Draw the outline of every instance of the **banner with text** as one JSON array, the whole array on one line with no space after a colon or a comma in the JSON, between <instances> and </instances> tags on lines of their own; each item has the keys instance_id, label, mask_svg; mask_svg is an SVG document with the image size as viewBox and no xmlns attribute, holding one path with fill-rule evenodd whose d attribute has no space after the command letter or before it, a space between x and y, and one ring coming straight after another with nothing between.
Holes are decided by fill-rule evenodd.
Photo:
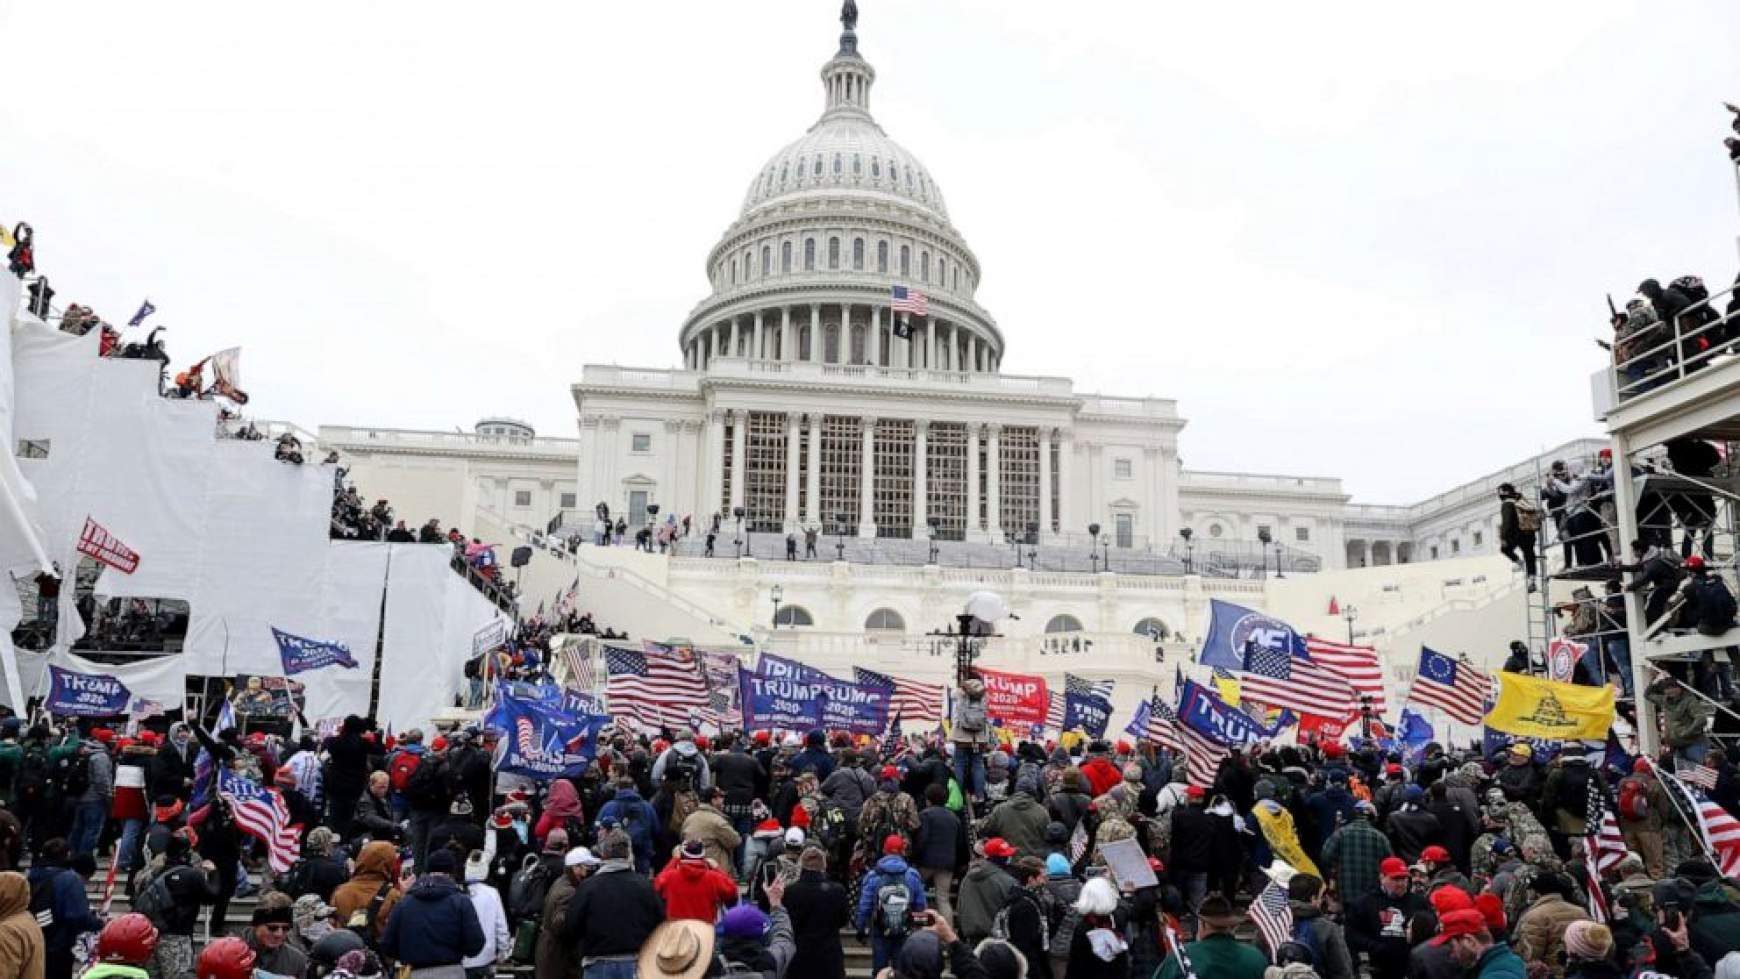
<instances>
[{"instance_id":1,"label":"banner with text","mask_svg":"<svg viewBox=\"0 0 1740 979\"><path fill-rule=\"evenodd\" d=\"M1095 739L1104 738L1113 708L1105 699L1096 696L1073 693L1066 693L1063 726L1064 731L1082 729Z\"/></svg>"},{"instance_id":2,"label":"banner with text","mask_svg":"<svg viewBox=\"0 0 1740 979\"><path fill-rule=\"evenodd\" d=\"M1045 723L1050 703L1046 681L1042 676L1010 673L975 667L974 672L985 683L987 714L1002 726L1024 726Z\"/></svg>"},{"instance_id":3,"label":"banner with text","mask_svg":"<svg viewBox=\"0 0 1740 979\"><path fill-rule=\"evenodd\" d=\"M511 688L504 684L498 687L497 703L485 720L485 726L503 732L497 751L496 767L498 771L543 780L559 777L579 778L596 754L598 732L610 722L610 717L599 714L577 714L564 710L559 702L545 699L522 699L514 696Z\"/></svg>"},{"instance_id":4,"label":"banner with text","mask_svg":"<svg viewBox=\"0 0 1740 979\"><path fill-rule=\"evenodd\" d=\"M347 646L341 643L310 639L285 632L275 627L271 627L272 634L278 646L285 676L334 665L354 670L358 665Z\"/></svg>"},{"instance_id":5,"label":"banner with text","mask_svg":"<svg viewBox=\"0 0 1740 979\"><path fill-rule=\"evenodd\" d=\"M843 681L799 662L762 652L756 673L740 671L744 679L740 687L745 728L771 727L796 728L791 724L768 724L751 718L755 708L748 702L753 694L766 698L777 691L773 699L784 702L775 714L810 714L812 709L800 705L814 701L813 713L818 719L809 726L867 734L882 734L886 731L892 697L891 689ZM792 686L774 688L751 680L784 680L794 682Z\"/></svg>"},{"instance_id":6,"label":"banner with text","mask_svg":"<svg viewBox=\"0 0 1740 979\"><path fill-rule=\"evenodd\" d=\"M127 712L131 696L130 691L119 679L109 675L81 673L50 665L50 691L43 707L51 713L62 715L97 716L119 715Z\"/></svg>"},{"instance_id":7,"label":"banner with text","mask_svg":"<svg viewBox=\"0 0 1740 979\"><path fill-rule=\"evenodd\" d=\"M1243 711L1222 701L1206 688L1188 679L1184 685L1178 709L1180 721L1216 743L1234 747L1240 747L1273 737L1279 731L1275 728L1266 727Z\"/></svg>"}]
</instances>

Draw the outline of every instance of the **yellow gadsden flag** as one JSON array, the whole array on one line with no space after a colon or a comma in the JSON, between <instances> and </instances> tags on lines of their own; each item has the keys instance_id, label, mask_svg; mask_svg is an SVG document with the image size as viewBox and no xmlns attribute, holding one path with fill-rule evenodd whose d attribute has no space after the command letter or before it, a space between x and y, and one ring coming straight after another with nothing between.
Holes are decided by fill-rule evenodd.
<instances>
[{"instance_id":1,"label":"yellow gadsden flag","mask_svg":"<svg viewBox=\"0 0 1740 979\"><path fill-rule=\"evenodd\" d=\"M1595 687L1551 681L1509 672L1499 672L1500 692L1494 708L1485 718L1485 724L1495 730L1511 735L1564 740L1600 740L1606 737L1615 716L1615 691L1611 686Z\"/></svg>"}]
</instances>

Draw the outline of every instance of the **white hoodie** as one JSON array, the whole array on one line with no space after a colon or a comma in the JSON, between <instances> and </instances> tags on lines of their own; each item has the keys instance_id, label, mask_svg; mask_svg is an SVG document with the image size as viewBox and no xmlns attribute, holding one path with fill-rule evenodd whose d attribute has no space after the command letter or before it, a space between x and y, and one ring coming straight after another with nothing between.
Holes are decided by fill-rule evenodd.
<instances>
[{"instance_id":1,"label":"white hoodie","mask_svg":"<svg viewBox=\"0 0 1740 979\"><path fill-rule=\"evenodd\" d=\"M485 940L483 947L477 955L464 958L462 965L467 969L492 966L512 953L511 937L505 912L499 895L493 887L484 882L472 882L467 885L467 891L473 903Z\"/></svg>"}]
</instances>

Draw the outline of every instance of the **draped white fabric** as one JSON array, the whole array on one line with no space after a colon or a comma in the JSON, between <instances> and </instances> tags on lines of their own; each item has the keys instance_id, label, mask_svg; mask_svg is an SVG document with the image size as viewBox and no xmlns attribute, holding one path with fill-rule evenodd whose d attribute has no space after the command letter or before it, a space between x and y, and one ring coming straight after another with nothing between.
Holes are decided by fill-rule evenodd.
<instances>
[{"instance_id":1,"label":"draped white fabric","mask_svg":"<svg viewBox=\"0 0 1740 979\"><path fill-rule=\"evenodd\" d=\"M433 710L450 705L464 684L463 667L472 654L472 637L502 614L446 565L451 553L444 548L394 544L389 577L384 637L385 651L377 718L384 724L390 720L397 729L426 724Z\"/></svg>"},{"instance_id":2,"label":"draped white fabric","mask_svg":"<svg viewBox=\"0 0 1740 979\"><path fill-rule=\"evenodd\" d=\"M15 330L13 312L17 310L23 282L8 273L0 272L0 325L6 328L0 330L0 570L24 576L49 568L51 560L47 553L43 531L36 516L37 500L35 490L20 470L14 424L16 382L12 352Z\"/></svg>"}]
</instances>

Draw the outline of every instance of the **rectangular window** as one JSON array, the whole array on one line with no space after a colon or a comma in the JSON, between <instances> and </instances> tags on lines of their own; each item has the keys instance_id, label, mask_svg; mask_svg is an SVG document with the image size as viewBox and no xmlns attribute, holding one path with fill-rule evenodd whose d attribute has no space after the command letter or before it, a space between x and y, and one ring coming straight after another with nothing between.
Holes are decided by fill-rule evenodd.
<instances>
[{"instance_id":1,"label":"rectangular window","mask_svg":"<svg viewBox=\"0 0 1740 979\"><path fill-rule=\"evenodd\" d=\"M825 533L851 535L856 533L859 513L859 484L862 450L860 418L853 416L829 416L824 417L821 442L820 491L822 513L818 515Z\"/></svg>"},{"instance_id":2,"label":"rectangular window","mask_svg":"<svg viewBox=\"0 0 1740 979\"><path fill-rule=\"evenodd\" d=\"M23 459L43 459L49 456L51 444L51 439L21 439L18 444L16 456Z\"/></svg>"},{"instance_id":3,"label":"rectangular window","mask_svg":"<svg viewBox=\"0 0 1740 979\"><path fill-rule=\"evenodd\" d=\"M567 492L560 493L560 507L563 509L574 509L577 505L577 493Z\"/></svg>"},{"instance_id":4,"label":"rectangular window","mask_svg":"<svg viewBox=\"0 0 1740 979\"><path fill-rule=\"evenodd\" d=\"M1453 539L1451 542L1451 554L1460 554L1460 539Z\"/></svg>"},{"instance_id":5,"label":"rectangular window","mask_svg":"<svg viewBox=\"0 0 1740 979\"><path fill-rule=\"evenodd\" d=\"M1483 533L1480 531L1474 531L1472 535L1472 542L1474 547L1477 548L1481 547L1483 543Z\"/></svg>"},{"instance_id":6,"label":"rectangular window","mask_svg":"<svg viewBox=\"0 0 1740 979\"><path fill-rule=\"evenodd\" d=\"M753 532L776 532L782 529L785 505L787 442L786 415L782 412L750 412L745 457L745 488L744 499L747 529Z\"/></svg>"},{"instance_id":7,"label":"rectangular window","mask_svg":"<svg viewBox=\"0 0 1740 979\"><path fill-rule=\"evenodd\" d=\"M1264 524L1259 524L1257 527L1257 534L1259 539L1271 535L1271 529L1270 525Z\"/></svg>"},{"instance_id":8,"label":"rectangular window","mask_svg":"<svg viewBox=\"0 0 1740 979\"><path fill-rule=\"evenodd\" d=\"M1001 432L999 451L999 525L1005 532L1025 541L1031 531L1037 534L1039 481L1038 432L1037 428L1005 426Z\"/></svg>"},{"instance_id":9,"label":"rectangular window","mask_svg":"<svg viewBox=\"0 0 1740 979\"><path fill-rule=\"evenodd\" d=\"M1115 545L1121 549L1128 549L1133 547L1133 514L1115 514L1114 518L1115 534Z\"/></svg>"},{"instance_id":10,"label":"rectangular window","mask_svg":"<svg viewBox=\"0 0 1740 979\"><path fill-rule=\"evenodd\" d=\"M913 507L912 495L914 472L913 459L915 432L913 423L908 420L885 419L878 422L874 436L873 449L875 460L873 479L873 517L879 537L905 539L912 537Z\"/></svg>"},{"instance_id":11,"label":"rectangular window","mask_svg":"<svg viewBox=\"0 0 1740 979\"><path fill-rule=\"evenodd\" d=\"M938 538L945 540L963 540L965 536L967 487L966 483L967 433L965 426L960 424L932 423L927 438L927 462L926 467L927 519L936 521Z\"/></svg>"},{"instance_id":12,"label":"rectangular window","mask_svg":"<svg viewBox=\"0 0 1740 979\"><path fill-rule=\"evenodd\" d=\"M646 433L635 433L631 435L631 451L638 453L643 453L650 452L652 436Z\"/></svg>"},{"instance_id":13,"label":"rectangular window","mask_svg":"<svg viewBox=\"0 0 1740 979\"><path fill-rule=\"evenodd\" d=\"M1439 548L1435 545L1430 547L1430 555L1433 560L1439 559Z\"/></svg>"},{"instance_id":14,"label":"rectangular window","mask_svg":"<svg viewBox=\"0 0 1740 979\"><path fill-rule=\"evenodd\" d=\"M1310 528L1305 526L1296 527L1296 540L1300 542L1308 542L1310 539Z\"/></svg>"},{"instance_id":15,"label":"rectangular window","mask_svg":"<svg viewBox=\"0 0 1740 979\"><path fill-rule=\"evenodd\" d=\"M531 507L532 502L532 493L528 490L517 490L514 494L514 505L519 508Z\"/></svg>"},{"instance_id":16,"label":"rectangular window","mask_svg":"<svg viewBox=\"0 0 1740 979\"><path fill-rule=\"evenodd\" d=\"M1114 477L1118 479L1128 479L1132 478L1132 460L1119 458L1114 460Z\"/></svg>"}]
</instances>

